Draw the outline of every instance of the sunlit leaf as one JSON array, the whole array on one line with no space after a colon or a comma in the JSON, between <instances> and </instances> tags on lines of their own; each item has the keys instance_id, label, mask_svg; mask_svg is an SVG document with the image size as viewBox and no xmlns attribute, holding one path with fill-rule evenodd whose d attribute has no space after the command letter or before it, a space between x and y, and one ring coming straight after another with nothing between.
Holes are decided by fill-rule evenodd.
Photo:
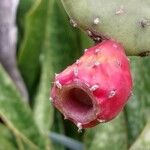
<instances>
[{"instance_id":1,"label":"sunlit leaf","mask_svg":"<svg viewBox=\"0 0 150 150\"><path fill-rule=\"evenodd\" d=\"M125 120L123 114L121 114L115 119L110 122L102 124L100 124L97 126L91 129L88 129L85 134L85 138L84 143L85 141L86 150L127 150L127 140L126 125Z\"/></svg>"},{"instance_id":2,"label":"sunlit leaf","mask_svg":"<svg viewBox=\"0 0 150 150\"><path fill-rule=\"evenodd\" d=\"M140 135L130 148L129 150L149 150L150 148L150 123L149 121Z\"/></svg>"},{"instance_id":3,"label":"sunlit leaf","mask_svg":"<svg viewBox=\"0 0 150 150\"><path fill-rule=\"evenodd\" d=\"M147 58L136 57L132 57L130 63L131 61L131 69L133 80L133 93L128 102L126 107L125 111L127 122L128 138L129 144L130 146L139 135L143 129L145 125L147 119L146 114L147 108L146 108L148 105L146 107L146 102L149 101L150 93L150 89L149 70L150 64L148 64L149 59ZM150 102L149 104L150 107Z\"/></svg>"},{"instance_id":4,"label":"sunlit leaf","mask_svg":"<svg viewBox=\"0 0 150 150\"><path fill-rule=\"evenodd\" d=\"M29 106L24 103L21 99L21 97L13 84L13 83L5 72L1 65L0 66L0 117L8 127L16 136L20 137L23 141L29 145L34 149L36 149L39 147L43 148L44 146L44 139L39 132L38 129L35 124Z\"/></svg>"},{"instance_id":5,"label":"sunlit leaf","mask_svg":"<svg viewBox=\"0 0 150 150\"><path fill-rule=\"evenodd\" d=\"M4 125L0 124L0 144L1 142L0 146L0 150L16 150L17 149L17 145L16 144L13 140L13 136L9 130L10 129L7 129Z\"/></svg>"}]
</instances>

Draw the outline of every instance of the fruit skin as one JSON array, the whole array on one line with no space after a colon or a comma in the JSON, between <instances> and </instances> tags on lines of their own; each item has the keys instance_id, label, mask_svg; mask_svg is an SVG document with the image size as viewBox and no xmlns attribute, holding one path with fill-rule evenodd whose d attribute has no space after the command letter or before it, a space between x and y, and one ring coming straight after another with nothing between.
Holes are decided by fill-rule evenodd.
<instances>
[{"instance_id":1,"label":"fruit skin","mask_svg":"<svg viewBox=\"0 0 150 150\"><path fill-rule=\"evenodd\" d=\"M52 102L57 109L65 116L65 118L70 120L76 124L79 129L84 128L89 128L99 123L106 122L112 119L122 110L128 99L131 93L132 87L132 81L128 59L125 54L122 46L118 43L112 40L106 40L86 50L83 56L72 65L68 67L62 72L56 75L54 85L51 92Z\"/></svg>"},{"instance_id":2,"label":"fruit skin","mask_svg":"<svg viewBox=\"0 0 150 150\"><path fill-rule=\"evenodd\" d=\"M98 36L105 39L105 38L110 39L114 39L122 44L125 49L127 55L142 55L142 56L150 54L150 45L149 47L150 39L149 37L150 33L150 11L149 7L150 5L150 1L132 0L128 1L122 0L116 0L118 1L112 0L108 2L104 0L62 0L62 2L67 12L75 26L80 28L82 29L93 38L94 34L95 34L96 38Z\"/></svg>"}]
</instances>

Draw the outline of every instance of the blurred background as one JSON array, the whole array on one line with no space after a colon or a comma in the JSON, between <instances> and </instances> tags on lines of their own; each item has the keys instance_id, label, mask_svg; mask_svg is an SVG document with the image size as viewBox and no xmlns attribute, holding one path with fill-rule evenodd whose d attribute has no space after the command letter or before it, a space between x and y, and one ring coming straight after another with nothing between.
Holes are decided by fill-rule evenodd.
<instances>
[{"instance_id":1,"label":"blurred background","mask_svg":"<svg viewBox=\"0 0 150 150\"><path fill-rule=\"evenodd\" d=\"M27 149L32 150L36 149L43 150L129 150L150 150L150 124L149 120L150 112L150 61L149 56L145 57L130 57L134 87L133 93L126 107L118 117L109 123L101 124L91 129L85 130L79 133L77 127L70 122L64 119L62 115L55 109L54 109L49 100L50 92L50 88L52 84L55 73L58 73L71 64L83 53L84 49L90 46L94 43L88 36L81 31L70 24L70 20L63 7L60 0L0 0L0 150L25 150Z\"/></svg>"}]
</instances>

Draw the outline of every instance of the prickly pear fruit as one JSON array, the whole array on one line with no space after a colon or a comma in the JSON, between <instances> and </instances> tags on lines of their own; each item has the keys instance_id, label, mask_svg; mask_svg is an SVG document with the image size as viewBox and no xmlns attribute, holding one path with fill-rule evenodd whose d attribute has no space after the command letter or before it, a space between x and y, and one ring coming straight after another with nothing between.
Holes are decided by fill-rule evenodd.
<instances>
[{"instance_id":1,"label":"prickly pear fruit","mask_svg":"<svg viewBox=\"0 0 150 150\"><path fill-rule=\"evenodd\" d=\"M51 92L51 98L52 102L57 109L63 114L65 118L70 120L76 124L79 129L84 128L88 128L94 126L99 123L108 121L112 119L122 110L128 99L130 95L132 88L132 81L130 71L129 63L127 58L121 45L111 40L107 40L88 49L86 49L84 55L72 65L68 67L62 72L56 75L54 85Z\"/></svg>"},{"instance_id":2,"label":"prickly pear fruit","mask_svg":"<svg viewBox=\"0 0 150 150\"><path fill-rule=\"evenodd\" d=\"M150 33L150 1L132 0L127 1L121 0L116 0L118 1L113 0L109 1L110 2L103 0L62 0L63 3L65 8L71 19L71 21L75 27L79 26L78 27L83 29L90 36L95 40L108 39L114 39L122 44L126 51L127 55L148 55L150 52L150 37L149 39Z\"/></svg>"}]
</instances>

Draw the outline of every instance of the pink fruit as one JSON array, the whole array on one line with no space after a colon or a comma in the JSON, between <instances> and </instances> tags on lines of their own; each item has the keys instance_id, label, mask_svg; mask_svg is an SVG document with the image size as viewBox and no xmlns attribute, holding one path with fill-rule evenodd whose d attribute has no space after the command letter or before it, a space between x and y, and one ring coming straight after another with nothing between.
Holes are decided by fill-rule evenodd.
<instances>
[{"instance_id":1,"label":"pink fruit","mask_svg":"<svg viewBox=\"0 0 150 150\"><path fill-rule=\"evenodd\" d=\"M57 109L68 119L75 123L79 129L84 128L89 128L99 123L106 122L114 118L122 110L128 99L131 93L132 87L132 81L130 72L130 68L128 60L121 45L112 40L107 40L90 48L86 50L83 56L72 65L68 67L62 72L60 74L56 75L54 85L51 92L52 102Z\"/></svg>"}]
</instances>

